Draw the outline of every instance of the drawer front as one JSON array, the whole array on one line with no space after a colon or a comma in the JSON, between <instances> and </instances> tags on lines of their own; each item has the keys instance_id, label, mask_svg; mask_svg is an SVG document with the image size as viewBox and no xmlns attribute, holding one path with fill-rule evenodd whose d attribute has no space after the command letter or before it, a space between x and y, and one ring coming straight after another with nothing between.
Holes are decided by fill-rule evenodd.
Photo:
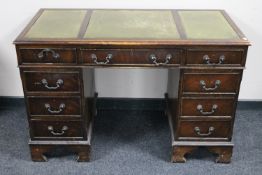
<instances>
[{"instance_id":1,"label":"drawer front","mask_svg":"<svg viewBox=\"0 0 262 175\"><path fill-rule=\"evenodd\" d=\"M244 53L243 50L222 51L220 50L188 50L186 60L186 65L206 66L223 66L227 65L236 66L244 66L243 53Z\"/></svg>"},{"instance_id":2,"label":"drawer front","mask_svg":"<svg viewBox=\"0 0 262 175\"><path fill-rule=\"evenodd\" d=\"M39 72L29 71L25 71L23 72L24 78L24 83L25 91L36 92L80 92L80 72L68 72L64 73L58 72Z\"/></svg>"},{"instance_id":3,"label":"drawer front","mask_svg":"<svg viewBox=\"0 0 262 175\"><path fill-rule=\"evenodd\" d=\"M177 136L178 140L199 140L203 139L208 140L208 139L212 140L227 140L231 139L231 121L180 121Z\"/></svg>"},{"instance_id":4,"label":"drawer front","mask_svg":"<svg viewBox=\"0 0 262 175\"><path fill-rule=\"evenodd\" d=\"M172 49L134 49L136 50L128 49L107 49L103 50L95 49L81 49L81 55L83 63L99 65L114 64L144 64L148 65L148 64L156 66L162 66L171 64L172 65L176 64L180 64L180 58L181 52L180 50Z\"/></svg>"},{"instance_id":5,"label":"drawer front","mask_svg":"<svg viewBox=\"0 0 262 175\"><path fill-rule=\"evenodd\" d=\"M134 50L132 57L136 58L134 59L136 60L143 64L150 64L158 66L171 65L179 65L181 60L182 51L178 49L147 49L149 50L143 49L136 49L138 50ZM140 61L141 60L143 61Z\"/></svg>"},{"instance_id":6,"label":"drawer front","mask_svg":"<svg viewBox=\"0 0 262 175\"><path fill-rule=\"evenodd\" d=\"M77 53L75 48L35 48L33 49L19 49L20 55L20 59L21 63L76 63L77 61Z\"/></svg>"},{"instance_id":7,"label":"drawer front","mask_svg":"<svg viewBox=\"0 0 262 175\"><path fill-rule=\"evenodd\" d=\"M196 98L192 99L188 98L184 98L182 99L181 110L181 115L184 116L232 116L234 111L235 101L235 99L233 98L220 98L222 99L216 98L212 99L212 98L205 99L201 98Z\"/></svg>"},{"instance_id":8,"label":"drawer front","mask_svg":"<svg viewBox=\"0 0 262 175\"><path fill-rule=\"evenodd\" d=\"M80 97L28 97L28 103L29 111L30 115L80 115L81 113L81 102Z\"/></svg>"},{"instance_id":9,"label":"drawer front","mask_svg":"<svg viewBox=\"0 0 262 175\"><path fill-rule=\"evenodd\" d=\"M237 93L239 86L241 78L241 74L239 73L184 73L183 78L183 87L182 91L185 93Z\"/></svg>"},{"instance_id":10,"label":"drawer front","mask_svg":"<svg viewBox=\"0 0 262 175\"><path fill-rule=\"evenodd\" d=\"M34 139L53 139L57 138L64 139L83 139L84 135L82 122L80 121L65 121L67 122L61 121L31 121L30 126L31 124L31 138Z\"/></svg>"}]
</instances>

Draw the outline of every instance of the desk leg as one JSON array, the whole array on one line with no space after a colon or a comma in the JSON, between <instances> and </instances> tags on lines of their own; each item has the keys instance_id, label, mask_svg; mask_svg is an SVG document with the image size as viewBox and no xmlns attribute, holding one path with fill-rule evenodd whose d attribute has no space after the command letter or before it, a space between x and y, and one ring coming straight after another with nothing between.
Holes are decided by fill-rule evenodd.
<instances>
[{"instance_id":1,"label":"desk leg","mask_svg":"<svg viewBox=\"0 0 262 175\"><path fill-rule=\"evenodd\" d=\"M88 146L76 146L71 149L74 149L75 151L78 155L77 159L75 159L79 162L86 162L90 161L90 149L91 149L90 145L86 145Z\"/></svg>"},{"instance_id":2,"label":"desk leg","mask_svg":"<svg viewBox=\"0 0 262 175\"><path fill-rule=\"evenodd\" d=\"M31 145L30 144L31 155L31 159L34 161L40 162L44 162L47 161L47 158L44 154L50 151L51 147L52 146L44 146L36 145L38 146L34 145L35 146Z\"/></svg>"},{"instance_id":3,"label":"desk leg","mask_svg":"<svg viewBox=\"0 0 262 175\"><path fill-rule=\"evenodd\" d=\"M223 146L225 147L221 146L211 146L206 148L208 149L208 150L213 153L217 154L219 156L216 159L216 163L230 163L231 161L233 147L231 146Z\"/></svg>"},{"instance_id":4,"label":"desk leg","mask_svg":"<svg viewBox=\"0 0 262 175\"><path fill-rule=\"evenodd\" d=\"M191 153L195 150L197 149L197 147L191 146L173 146L172 153L171 162L176 163L185 163L186 161L185 155Z\"/></svg>"}]
</instances>

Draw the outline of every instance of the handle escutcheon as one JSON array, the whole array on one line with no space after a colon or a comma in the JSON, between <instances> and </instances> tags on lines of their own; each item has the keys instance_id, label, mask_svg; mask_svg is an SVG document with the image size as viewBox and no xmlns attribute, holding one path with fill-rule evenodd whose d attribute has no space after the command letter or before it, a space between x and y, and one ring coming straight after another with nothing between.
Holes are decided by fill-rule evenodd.
<instances>
[{"instance_id":1,"label":"handle escutcheon","mask_svg":"<svg viewBox=\"0 0 262 175\"><path fill-rule=\"evenodd\" d=\"M43 49L40 53L37 54L39 55L37 55L39 59L42 59L48 55L48 53L51 53L53 58L53 59L57 59L60 58L60 55L53 50L48 48L47 49Z\"/></svg>"},{"instance_id":2,"label":"handle escutcheon","mask_svg":"<svg viewBox=\"0 0 262 175\"><path fill-rule=\"evenodd\" d=\"M208 55L204 55L203 58L205 64L212 65L219 65L223 64L225 60L225 56L223 55L222 54L219 58L219 62L217 63L213 63L209 60L211 59Z\"/></svg>"},{"instance_id":3,"label":"handle escutcheon","mask_svg":"<svg viewBox=\"0 0 262 175\"><path fill-rule=\"evenodd\" d=\"M201 133L201 131L199 127L195 127L194 130L196 134L203 137L204 136L210 136L214 131L215 129L213 126L209 127L208 132L209 133Z\"/></svg>"},{"instance_id":4,"label":"handle escutcheon","mask_svg":"<svg viewBox=\"0 0 262 175\"><path fill-rule=\"evenodd\" d=\"M46 103L45 106L45 107L49 113L54 114L58 114L62 112L65 108L66 107L64 103L62 103L59 105L59 109L57 110L52 110L50 104Z\"/></svg>"},{"instance_id":5,"label":"handle escutcheon","mask_svg":"<svg viewBox=\"0 0 262 175\"><path fill-rule=\"evenodd\" d=\"M61 130L61 132L55 132L53 126L48 126L48 132L49 130L51 134L55 136L60 136L64 134L66 134L64 133L68 130L68 126L63 126Z\"/></svg>"},{"instance_id":6,"label":"handle escutcheon","mask_svg":"<svg viewBox=\"0 0 262 175\"><path fill-rule=\"evenodd\" d=\"M111 54L107 54L107 55L104 62L99 62L97 57L96 54L91 54L91 57L94 63L97 64L103 65L104 64L108 64L113 57L113 55Z\"/></svg>"},{"instance_id":7,"label":"handle escutcheon","mask_svg":"<svg viewBox=\"0 0 262 175\"><path fill-rule=\"evenodd\" d=\"M203 110L203 106L200 104L198 104L197 107L197 111L198 111L203 115L210 115L216 112L218 108L218 105L217 104L213 104L211 111L205 111Z\"/></svg>"},{"instance_id":8,"label":"handle escutcheon","mask_svg":"<svg viewBox=\"0 0 262 175\"><path fill-rule=\"evenodd\" d=\"M213 91L219 88L221 84L221 81L220 80L216 80L215 83L214 87L206 87L206 82L204 80L200 80L199 82L202 90L207 91Z\"/></svg>"},{"instance_id":9,"label":"handle escutcheon","mask_svg":"<svg viewBox=\"0 0 262 175\"><path fill-rule=\"evenodd\" d=\"M58 79L56 82L56 86L49 86L49 85L46 79L42 79L41 82L44 86L45 87L50 90L55 90L59 88L63 85L64 81L62 79Z\"/></svg>"},{"instance_id":10,"label":"handle escutcheon","mask_svg":"<svg viewBox=\"0 0 262 175\"><path fill-rule=\"evenodd\" d=\"M171 59L172 57L172 55L171 54L167 54L165 58L165 62L159 63L161 62L158 62L156 61L160 58L157 58L155 54L151 54L149 57L152 62L156 65L159 66L163 65L167 65Z\"/></svg>"}]
</instances>

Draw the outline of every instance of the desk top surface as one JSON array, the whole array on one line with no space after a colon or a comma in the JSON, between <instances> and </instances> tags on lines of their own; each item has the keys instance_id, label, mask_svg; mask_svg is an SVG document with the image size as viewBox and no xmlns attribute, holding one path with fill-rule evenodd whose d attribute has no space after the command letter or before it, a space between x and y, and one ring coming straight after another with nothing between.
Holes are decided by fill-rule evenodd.
<instances>
[{"instance_id":1,"label":"desk top surface","mask_svg":"<svg viewBox=\"0 0 262 175\"><path fill-rule=\"evenodd\" d=\"M223 10L110 10L64 9L41 9L31 21L15 41L15 43L46 43L50 42L55 43L67 43L76 44L80 43L93 44L123 44L127 45L138 44L189 44L213 44L217 45L224 44L249 45L248 40Z\"/></svg>"}]
</instances>

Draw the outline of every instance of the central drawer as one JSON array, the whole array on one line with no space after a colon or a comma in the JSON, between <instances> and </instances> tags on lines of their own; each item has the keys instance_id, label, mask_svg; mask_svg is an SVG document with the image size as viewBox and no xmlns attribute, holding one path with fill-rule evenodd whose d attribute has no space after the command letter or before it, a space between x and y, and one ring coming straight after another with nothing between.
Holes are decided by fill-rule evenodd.
<instances>
[{"instance_id":1,"label":"central drawer","mask_svg":"<svg viewBox=\"0 0 262 175\"><path fill-rule=\"evenodd\" d=\"M31 115L81 115L81 98L79 97L28 97L27 99L28 103L29 113Z\"/></svg>"},{"instance_id":2,"label":"central drawer","mask_svg":"<svg viewBox=\"0 0 262 175\"><path fill-rule=\"evenodd\" d=\"M180 65L181 50L177 49L80 49L81 57L82 62L87 64L98 65L123 64L121 65L136 64L142 64L158 66L171 65Z\"/></svg>"},{"instance_id":3,"label":"central drawer","mask_svg":"<svg viewBox=\"0 0 262 175\"><path fill-rule=\"evenodd\" d=\"M77 140L82 139L84 138L84 134L82 121L47 121L37 120L35 121L30 121L31 128L31 138L34 139L49 139L47 140L53 139L72 140Z\"/></svg>"}]
</instances>

